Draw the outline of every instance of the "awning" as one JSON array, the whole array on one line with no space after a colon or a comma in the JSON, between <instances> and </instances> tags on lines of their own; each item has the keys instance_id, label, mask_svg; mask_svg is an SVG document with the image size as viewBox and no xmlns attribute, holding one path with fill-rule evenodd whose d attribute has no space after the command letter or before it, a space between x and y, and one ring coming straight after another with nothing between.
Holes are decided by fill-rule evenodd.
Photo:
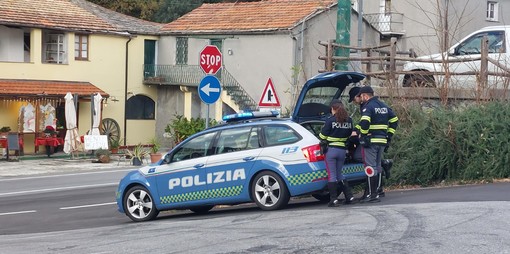
<instances>
[{"instance_id":1,"label":"awning","mask_svg":"<svg viewBox=\"0 0 510 254\"><path fill-rule=\"evenodd\" d=\"M103 97L108 98L109 94L88 82L64 81L31 80L7 79L0 79L0 99L17 99L46 98L50 99L57 98L63 98L67 92L71 92L73 94L77 94L81 98L90 99L92 94L99 93Z\"/></svg>"}]
</instances>

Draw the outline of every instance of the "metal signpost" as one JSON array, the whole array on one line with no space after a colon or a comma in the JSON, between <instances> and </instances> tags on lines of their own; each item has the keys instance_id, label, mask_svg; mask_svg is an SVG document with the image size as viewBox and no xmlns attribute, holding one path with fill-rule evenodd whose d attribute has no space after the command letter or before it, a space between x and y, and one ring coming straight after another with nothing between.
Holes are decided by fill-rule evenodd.
<instances>
[{"instance_id":1,"label":"metal signpost","mask_svg":"<svg viewBox=\"0 0 510 254\"><path fill-rule=\"evenodd\" d=\"M210 104L214 104L219 98L221 93L221 86L220 82L215 76L211 75L206 75L201 81L199 86L198 89L199 96L202 101L207 104L206 129L207 127L208 129L209 117L209 108Z\"/></svg>"},{"instance_id":2,"label":"metal signpost","mask_svg":"<svg viewBox=\"0 0 510 254\"><path fill-rule=\"evenodd\" d=\"M199 55L199 60L200 66L206 75L201 81L198 90L199 96L202 101L207 104L206 128L210 127L209 126L209 110L210 104L214 104L219 98L221 94L221 84L219 80L213 75L217 73L222 67L222 55L220 51L216 46L212 45L206 45Z\"/></svg>"}]
</instances>

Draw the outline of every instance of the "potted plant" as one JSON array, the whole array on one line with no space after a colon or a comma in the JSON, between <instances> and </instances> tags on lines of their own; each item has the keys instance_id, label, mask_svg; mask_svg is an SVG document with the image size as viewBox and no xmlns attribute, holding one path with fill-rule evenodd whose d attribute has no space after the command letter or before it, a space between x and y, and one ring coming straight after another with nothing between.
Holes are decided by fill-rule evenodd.
<instances>
[{"instance_id":1,"label":"potted plant","mask_svg":"<svg viewBox=\"0 0 510 254\"><path fill-rule=\"evenodd\" d=\"M162 158L162 154L158 152L161 146L161 145L160 141L155 137L150 140L150 144L152 145L150 151L151 163L153 163L157 162Z\"/></svg>"},{"instance_id":2,"label":"potted plant","mask_svg":"<svg viewBox=\"0 0 510 254\"><path fill-rule=\"evenodd\" d=\"M126 154L129 156L132 163L132 165L138 166L142 165L142 159L149 153L146 149L145 147L144 147L140 144L139 144L135 146L132 151L128 149L126 149Z\"/></svg>"},{"instance_id":3,"label":"potted plant","mask_svg":"<svg viewBox=\"0 0 510 254\"><path fill-rule=\"evenodd\" d=\"M110 140L110 145L109 143L110 150L112 154L117 154L121 143L122 143L122 139L121 138L117 139L114 138Z\"/></svg>"},{"instance_id":4,"label":"potted plant","mask_svg":"<svg viewBox=\"0 0 510 254\"><path fill-rule=\"evenodd\" d=\"M95 155L98 159L98 162L104 163L108 163L110 162L110 158L111 152L108 150L103 149L99 149L95 151Z\"/></svg>"}]
</instances>

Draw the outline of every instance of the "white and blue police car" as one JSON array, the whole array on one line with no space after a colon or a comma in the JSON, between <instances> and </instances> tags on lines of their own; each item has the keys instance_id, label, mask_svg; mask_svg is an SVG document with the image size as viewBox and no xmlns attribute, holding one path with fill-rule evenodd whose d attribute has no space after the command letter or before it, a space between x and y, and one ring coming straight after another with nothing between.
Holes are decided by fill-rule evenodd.
<instances>
[{"instance_id":1,"label":"white and blue police car","mask_svg":"<svg viewBox=\"0 0 510 254\"><path fill-rule=\"evenodd\" d=\"M323 155L320 151L318 132L324 120L330 112L329 105L332 99L339 98L347 85L359 82L365 75L353 72L340 73L334 72L320 74L306 82L304 86L291 119L276 118L277 112L247 112L224 117L225 124L212 127L191 136L171 150L159 162L128 173L120 182L116 194L118 210L136 222L150 220L156 217L160 211L175 209L189 209L194 212L203 213L220 204L235 204L255 202L258 207L264 210L274 210L286 206L290 197L311 194L320 199L327 182L327 174ZM347 179L357 180L365 177L362 164L354 164L344 167Z\"/></svg>"}]
</instances>

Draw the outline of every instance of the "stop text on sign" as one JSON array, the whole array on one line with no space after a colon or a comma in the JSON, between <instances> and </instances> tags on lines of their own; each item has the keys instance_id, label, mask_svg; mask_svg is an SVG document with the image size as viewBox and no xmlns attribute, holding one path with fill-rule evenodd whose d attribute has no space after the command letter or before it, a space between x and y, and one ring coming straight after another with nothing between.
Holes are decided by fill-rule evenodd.
<instances>
[{"instance_id":1,"label":"stop text on sign","mask_svg":"<svg viewBox=\"0 0 510 254\"><path fill-rule=\"evenodd\" d=\"M204 54L202 55L201 56L201 60L200 64L203 65L210 67L213 66L221 65L221 56L219 55L214 55Z\"/></svg>"}]
</instances>

